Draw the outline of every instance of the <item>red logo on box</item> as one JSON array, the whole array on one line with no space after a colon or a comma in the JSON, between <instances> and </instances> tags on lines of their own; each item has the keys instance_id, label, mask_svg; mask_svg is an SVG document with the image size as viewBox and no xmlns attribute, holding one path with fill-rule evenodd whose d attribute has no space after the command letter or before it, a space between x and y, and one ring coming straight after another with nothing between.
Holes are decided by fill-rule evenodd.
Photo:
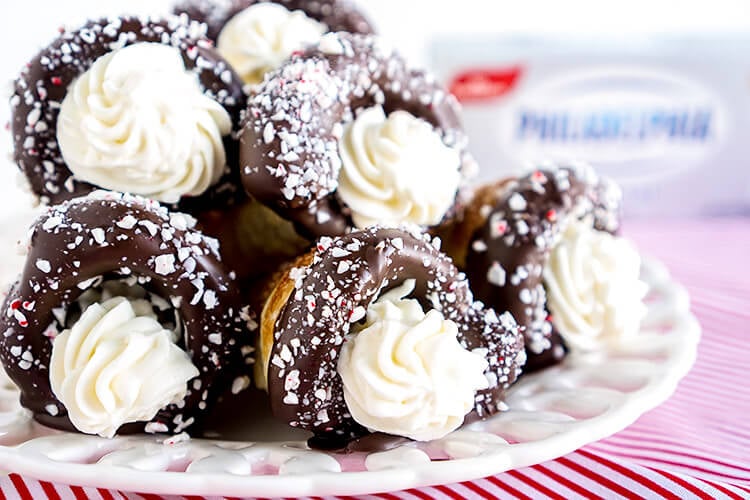
<instances>
[{"instance_id":1,"label":"red logo on box","mask_svg":"<svg viewBox=\"0 0 750 500\"><path fill-rule=\"evenodd\" d=\"M512 91L516 85L522 73L522 66L513 66L513 67L494 69L478 69L470 70L460 73L454 78L449 87L450 91L461 102L477 101L493 99L500 97Z\"/></svg>"}]
</instances>

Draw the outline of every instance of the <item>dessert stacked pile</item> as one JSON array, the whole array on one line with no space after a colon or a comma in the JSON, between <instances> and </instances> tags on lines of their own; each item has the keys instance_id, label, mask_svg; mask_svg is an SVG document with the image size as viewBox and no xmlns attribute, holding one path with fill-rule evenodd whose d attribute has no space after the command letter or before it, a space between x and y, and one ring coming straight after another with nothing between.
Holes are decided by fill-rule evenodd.
<instances>
[{"instance_id":1,"label":"dessert stacked pile","mask_svg":"<svg viewBox=\"0 0 750 500\"><path fill-rule=\"evenodd\" d=\"M569 350L594 350L636 333L645 310L638 252L619 236L620 189L584 165L544 165L521 177L478 186L470 182L478 168L468 152L457 101L427 72L413 68L380 37L355 7L345 0L187 0L161 19L130 16L89 21L78 29L64 31L29 63L16 81L11 104L15 160L32 195L47 208L28 231L26 264L7 294L0 319L0 360L36 420L51 427L108 437L131 432L200 434L201 424L220 397L231 398L255 385L282 422L311 432L310 446L340 449L374 432L423 442L439 438L471 420L505 411L504 393L522 374L560 362Z\"/></svg>"}]
</instances>

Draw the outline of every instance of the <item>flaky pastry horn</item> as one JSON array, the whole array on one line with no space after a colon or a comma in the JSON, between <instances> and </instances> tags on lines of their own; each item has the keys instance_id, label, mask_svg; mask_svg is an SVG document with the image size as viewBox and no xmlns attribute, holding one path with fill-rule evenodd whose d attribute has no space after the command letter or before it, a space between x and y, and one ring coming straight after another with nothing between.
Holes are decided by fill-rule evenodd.
<instances>
[{"instance_id":1,"label":"flaky pastry horn","mask_svg":"<svg viewBox=\"0 0 750 500\"><path fill-rule=\"evenodd\" d=\"M422 441L436 439L457 428L472 411L482 418L504 409L504 392L518 375L525 356L522 336L511 314L499 314L474 301L467 280L429 235L402 229L374 227L335 238L322 237L312 250L281 270L268 286L269 294L262 311L260 340L257 351L256 384L267 389L274 416L293 427L315 433L311 446L336 449L368 433L368 429ZM421 395L403 399L404 392L418 391ZM447 400L451 408L430 403ZM405 413L417 420L403 423ZM461 396L445 395L442 391L454 391ZM368 377L373 373L380 381Z\"/></svg>"},{"instance_id":2,"label":"flaky pastry horn","mask_svg":"<svg viewBox=\"0 0 750 500\"><path fill-rule=\"evenodd\" d=\"M260 389L267 390L267 376L270 357L274 341L274 327L281 310L287 302L295 287L295 282L290 275L290 271L295 268L309 266L312 262L316 251L311 251L283 265L267 279L264 283L259 286L259 292L262 310L260 321L260 332L258 336L256 355L256 363L254 367L255 384Z\"/></svg>"},{"instance_id":3,"label":"flaky pastry horn","mask_svg":"<svg viewBox=\"0 0 750 500\"><path fill-rule=\"evenodd\" d=\"M506 178L478 186L470 196L468 202L463 211L447 223L437 228L433 233L441 238L443 251L451 257L459 268L463 268L466 264L466 259L469 246L474 234L484 225L491 210L499 201L507 185L516 178Z\"/></svg>"},{"instance_id":4,"label":"flaky pastry horn","mask_svg":"<svg viewBox=\"0 0 750 500\"><path fill-rule=\"evenodd\" d=\"M274 269L293 259L310 246L310 241L300 236L289 221L283 219L270 209L254 200L248 201L228 211L212 211L198 217L200 224L220 239L227 263L237 272L239 277L253 279L268 273L269 269ZM263 265L259 266L260 261Z\"/></svg>"},{"instance_id":5,"label":"flaky pastry horn","mask_svg":"<svg viewBox=\"0 0 750 500\"><path fill-rule=\"evenodd\" d=\"M470 281L474 296L488 306L503 311L510 311L524 330L529 363L526 368L541 367L562 358L559 337L552 335L558 324L548 304L548 293L560 296L560 285L550 286L548 279L562 266L566 286L572 275L585 274L598 289L602 273L591 271L593 263L586 258L569 268L566 262L594 247L593 238L572 236L572 249L553 261L552 256L558 245L565 244L566 227L580 223L583 233L603 233L613 235L619 227L621 192L613 182L600 176L588 165L572 164L559 166L549 165L529 172L511 182L505 181L479 189L466 211L462 225L454 230L450 243L459 247L452 252ZM589 304L588 293L574 290L566 305L565 314L572 314L579 303L599 312L600 305ZM606 257L618 263L619 255ZM554 355L541 359L552 348ZM617 289L610 282L605 289Z\"/></svg>"}]
</instances>

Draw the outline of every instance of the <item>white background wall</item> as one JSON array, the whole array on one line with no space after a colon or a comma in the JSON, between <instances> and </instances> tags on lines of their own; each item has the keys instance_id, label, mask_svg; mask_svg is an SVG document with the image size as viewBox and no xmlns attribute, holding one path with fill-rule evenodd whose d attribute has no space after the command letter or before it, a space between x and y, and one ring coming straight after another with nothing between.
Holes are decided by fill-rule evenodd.
<instances>
[{"instance_id":1,"label":"white background wall","mask_svg":"<svg viewBox=\"0 0 750 500\"><path fill-rule=\"evenodd\" d=\"M425 40L438 32L467 32L579 33L629 36L641 32L730 31L750 31L750 0L446 0L358 0L359 4L369 12L378 25L379 31L391 38L409 55L418 56ZM60 25L76 26L86 18L104 14L165 12L171 4L171 0L5 0L0 18L0 78L7 79L43 44L51 39Z\"/></svg>"}]
</instances>

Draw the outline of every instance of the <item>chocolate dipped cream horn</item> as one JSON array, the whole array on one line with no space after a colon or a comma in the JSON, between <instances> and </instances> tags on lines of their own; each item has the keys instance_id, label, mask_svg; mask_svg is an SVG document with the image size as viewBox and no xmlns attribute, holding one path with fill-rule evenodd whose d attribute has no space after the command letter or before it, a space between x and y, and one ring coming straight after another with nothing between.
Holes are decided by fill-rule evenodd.
<instances>
[{"instance_id":1,"label":"chocolate dipped cream horn","mask_svg":"<svg viewBox=\"0 0 750 500\"><path fill-rule=\"evenodd\" d=\"M446 249L468 276L474 294L489 307L510 311L524 330L528 357L525 372L543 368L563 359L567 348L590 350L599 344L635 334L645 311L643 300L647 286L639 280L640 255L630 242L616 235L620 224L621 193L619 187L607 179L599 177L587 164L561 167L543 167L517 179L507 179L479 186L461 219L438 232L448 243Z\"/></svg>"},{"instance_id":2,"label":"chocolate dipped cream horn","mask_svg":"<svg viewBox=\"0 0 750 500\"><path fill-rule=\"evenodd\" d=\"M278 273L268 288L262 315L255 377L257 386L267 389L275 416L294 427L312 431L311 447L340 448L372 431L422 441L440 438L459 427L470 414L481 419L505 409L504 392L518 375L525 358L522 335L510 313L499 314L474 300L465 278L429 236L400 229L374 227L334 238L320 237L315 248Z\"/></svg>"},{"instance_id":3,"label":"chocolate dipped cream horn","mask_svg":"<svg viewBox=\"0 0 750 500\"><path fill-rule=\"evenodd\" d=\"M32 412L36 420L51 427L110 437L117 433L146 432L180 433L198 423L224 391L238 392L249 387L256 323L251 309L243 303L233 274L222 263L218 241L195 230L191 216L167 210L152 200L106 191L98 191L49 208L30 228L25 268L7 295L0 318L0 359L8 375L21 390L21 404Z\"/></svg>"}]
</instances>

